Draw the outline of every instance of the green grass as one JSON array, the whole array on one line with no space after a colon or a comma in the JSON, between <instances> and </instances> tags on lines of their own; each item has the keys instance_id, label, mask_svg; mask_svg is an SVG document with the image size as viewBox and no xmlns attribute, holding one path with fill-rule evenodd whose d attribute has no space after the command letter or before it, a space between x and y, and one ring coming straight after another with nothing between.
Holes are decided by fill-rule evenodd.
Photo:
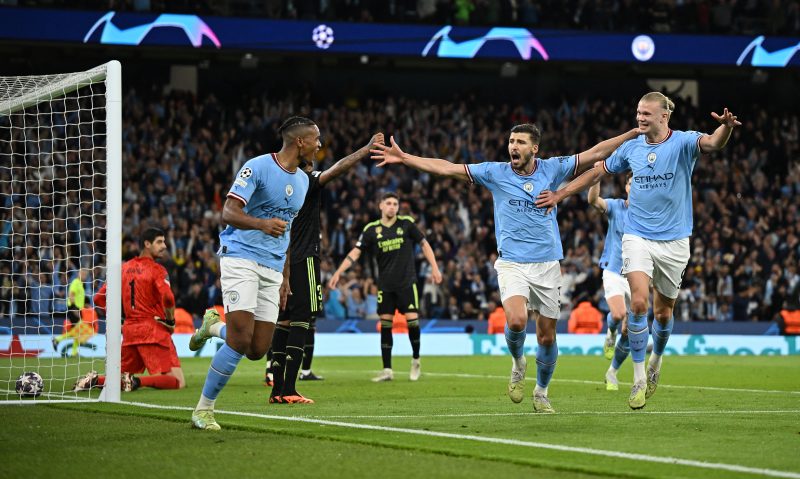
<instances>
[{"instance_id":1,"label":"green grass","mask_svg":"<svg viewBox=\"0 0 800 479\"><path fill-rule=\"evenodd\" d=\"M4 465L1 477L72 477L80 471L102 464L112 477L140 477L152 472L160 477L250 477L276 470L293 477L404 477L575 477L588 476L660 478L685 477L719 478L760 476L715 465L709 468L609 456L610 451L787 472L800 478L800 357L666 357L660 387L642 412L627 408L628 384L622 384L619 392L606 392L601 380L608 362L597 357L561 356L549 394L558 415L533 415L530 394L534 381L529 376L525 402L515 405L504 395L511 361L500 357L423 357L423 378L415 384L407 380L409 358L395 358L395 382L374 384L368 381L381 364L378 358L316 358L314 372L327 376L324 382L299 383L301 391L318 402L313 405L268 405L266 389L261 386L263 363L243 362L217 402L217 418L224 430L215 434L189 428L190 409L196 403L209 362L208 358L182 361L189 388L179 391L142 390L122 395L124 400L169 407L161 410L126 404L71 404L0 407L0 459ZM543 444L600 450L599 454L541 448ZM14 458L35 456L37 448L45 458L35 465ZM630 381L630 363L624 365L620 380ZM535 376L535 364L531 359L528 373ZM513 440L514 444L494 443L490 440ZM81 454L67 452L79 445Z\"/></svg>"}]
</instances>

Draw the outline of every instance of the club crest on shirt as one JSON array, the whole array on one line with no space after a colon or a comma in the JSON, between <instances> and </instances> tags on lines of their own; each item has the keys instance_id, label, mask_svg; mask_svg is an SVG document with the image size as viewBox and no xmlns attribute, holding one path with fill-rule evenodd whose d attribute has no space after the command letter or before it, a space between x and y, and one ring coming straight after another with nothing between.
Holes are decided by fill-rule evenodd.
<instances>
[{"instance_id":1,"label":"club crest on shirt","mask_svg":"<svg viewBox=\"0 0 800 479\"><path fill-rule=\"evenodd\" d=\"M246 167L241 170L241 171L239 175L241 178L246 179L252 176L252 172L251 168L247 167Z\"/></svg>"},{"instance_id":2,"label":"club crest on shirt","mask_svg":"<svg viewBox=\"0 0 800 479\"><path fill-rule=\"evenodd\" d=\"M240 296L238 292L236 291L231 291L229 292L228 293L228 300L229 304L236 304L240 300Z\"/></svg>"},{"instance_id":3,"label":"club crest on shirt","mask_svg":"<svg viewBox=\"0 0 800 479\"><path fill-rule=\"evenodd\" d=\"M293 195L293 189L292 185L288 184L287 183L285 190L286 195L290 197Z\"/></svg>"},{"instance_id":4,"label":"club crest on shirt","mask_svg":"<svg viewBox=\"0 0 800 479\"><path fill-rule=\"evenodd\" d=\"M648 163L652 164L653 163L656 161L657 157L656 153L652 152L648 154L647 159Z\"/></svg>"},{"instance_id":5,"label":"club crest on shirt","mask_svg":"<svg viewBox=\"0 0 800 479\"><path fill-rule=\"evenodd\" d=\"M398 227L397 230L397 235L399 236L403 234L403 232L402 228Z\"/></svg>"},{"instance_id":6,"label":"club crest on shirt","mask_svg":"<svg viewBox=\"0 0 800 479\"><path fill-rule=\"evenodd\" d=\"M523 186L524 191L528 192L526 193L531 193L533 189L533 187L532 183L528 182L526 182Z\"/></svg>"}]
</instances>

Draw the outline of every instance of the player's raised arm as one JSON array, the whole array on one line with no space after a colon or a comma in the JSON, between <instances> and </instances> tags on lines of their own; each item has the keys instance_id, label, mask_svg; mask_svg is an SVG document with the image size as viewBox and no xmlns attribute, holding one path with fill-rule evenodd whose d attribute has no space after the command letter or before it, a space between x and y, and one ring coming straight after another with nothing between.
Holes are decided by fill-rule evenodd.
<instances>
[{"instance_id":1,"label":"player's raised arm","mask_svg":"<svg viewBox=\"0 0 800 479\"><path fill-rule=\"evenodd\" d=\"M351 266L360 259L361 252L360 248L356 247L351 250L334 273L328 283L328 287L332 289L336 287L340 278L341 274L347 270Z\"/></svg>"},{"instance_id":2,"label":"player's raised arm","mask_svg":"<svg viewBox=\"0 0 800 479\"><path fill-rule=\"evenodd\" d=\"M729 139L734 128L743 125L738 121L737 116L733 115L726 107L721 116L712 111L711 116L721 124L711 135L705 135L700 138L699 143L702 151L707 153L719 151L725 147Z\"/></svg>"},{"instance_id":3,"label":"player's raised arm","mask_svg":"<svg viewBox=\"0 0 800 479\"><path fill-rule=\"evenodd\" d=\"M576 175L580 175L584 172L592 168L595 163L607 159L618 148L626 141L633 139L644 132L638 128L634 128L620 135L603 141L595 145L588 150L582 152L578 155L579 163L576 169Z\"/></svg>"},{"instance_id":4,"label":"player's raised arm","mask_svg":"<svg viewBox=\"0 0 800 479\"><path fill-rule=\"evenodd\" d=\"M347 172L357 163L368 155L373 147L378 144L384 144L384 134L380 132L373 135L368 143L360 149L341 159L329 168L322 172L319 178L320 185L324 185Z\"/></svg>"},{"instance_id":5,"label":"player's raised arm","mask_svg":"<svg viewBox=\"0 0 800 479\"><path fill-rule=\"evenodd\" d=\"M389 164L402 164L418 170L440 176L455 178L464 181L470 181L465 164L455 164L442 159L428 158L420 157L403 152L391 136L390 139L391 146L377 144L371 151L373 160L380 161L379 167Z\"/></svg>"},{"instance_id":6,"label":"player's raised arm","mask_svg":"<svg viewBox=\"0 0 800 479\"><path fill-rule=\"evenodd\" d=\"M286 230L287 222L279 218L272 218L264 219L251 216L245 213L243 209L245 204L239 199L228 197L223 207L222 218L223 222L236 228L243 230L259 230L274 237L279 237L284 234Z\"/></svg>"},{"instance_id":7,"label":"player's raised arm","mask_svg":"<svg viewBox=\"0 0 800 479\"><path fill-rule=\"evenodd\" d=\"M602 213L607 213L607 206L606 202L600 195L600 185L599 181L589 188L588 195L588 203L597 210Z\"/></svg>"},{"instance_id":8,"label":"player's raised arm","mask_svg":"<svg viewBox=\"0 0 800 479\"><path fill-rule=\"evenodd\" d=\"M586 189L586 188L599 182L601 178L607 174L602 162L597 162L594 167L569 183L564 187L555 192L547 190L541 192L537 197L536 206L540 208L548 208L547 213L566 197L580 192Z\"/></svg>"}]
</instances>

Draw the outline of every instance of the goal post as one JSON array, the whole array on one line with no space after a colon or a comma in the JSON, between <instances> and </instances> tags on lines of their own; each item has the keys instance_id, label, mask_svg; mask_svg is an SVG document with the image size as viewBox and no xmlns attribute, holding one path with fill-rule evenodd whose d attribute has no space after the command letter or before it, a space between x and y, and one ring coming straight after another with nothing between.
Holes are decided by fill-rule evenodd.
<instances>
[{"instance_id":1,"label":"goal post","mask_svg":"<svg viewBox=\"0 0 800 479\"><path fill-rule=\"evenodd\" d=\"M120 401L121 313L121 227L122 223L121 138L121 64L116 60L82 72L32 76L0 76L0 403L100 401ZM73 392L75 381L93 370L106 377L105 387ZM96 317L93 295L106 283L107 295L105 316ZM22 389L17 380L25 372L36 372L42 378L43 389L37 390L35 375L25 375Z\"/></svg>"}]
</instances>

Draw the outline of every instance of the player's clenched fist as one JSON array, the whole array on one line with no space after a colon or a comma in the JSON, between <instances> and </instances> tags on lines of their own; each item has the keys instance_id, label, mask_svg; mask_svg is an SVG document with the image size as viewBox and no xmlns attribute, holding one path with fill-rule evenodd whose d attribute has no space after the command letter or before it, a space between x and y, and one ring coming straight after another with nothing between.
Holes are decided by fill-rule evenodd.
<instances>
[{"instance_id":1,"label":"player's clenched fist","mask_svg":"<svg viewBox=\"0 0 800 479\"><path fill-rule=\"evenodd\" d=\"M282 236L285 232L288 223L282 219L276 218L271 218L263 220L261 230L265 233L274 237L278 237Z\"/></svg>"}]
</instances>

